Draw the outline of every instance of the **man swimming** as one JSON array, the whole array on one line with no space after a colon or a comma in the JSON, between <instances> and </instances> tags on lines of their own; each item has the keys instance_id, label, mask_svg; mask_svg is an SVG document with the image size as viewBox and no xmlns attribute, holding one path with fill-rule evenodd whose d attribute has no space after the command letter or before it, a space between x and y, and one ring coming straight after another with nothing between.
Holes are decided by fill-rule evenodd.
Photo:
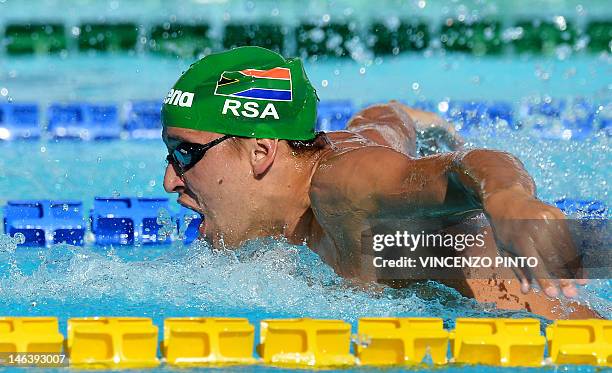
<instances>
[{"instance_id":1,"label":"man swimming","mask_svg":"<svg viewBox=\"0 0 612 373\"><path fill-rule=\"evenodd\" d=\"M165 99L162 111L163 139L169 152L164 184L166 191L180 194L177 202L204 215L200 231L215 247L235 247L250 239L261 237L283 237L295 244L305 243L341 276L359 283L378 281L400 286L403 282L381 277L372 263L372 255L363 249L364 233L372 230L374 221L397 218L434 221L436 226L426 228L441 231L474 226L474 215L486 216L487 247L509 256L534 257L542 263L570 263L576 256L561 211L536 199L534 182L518 160L508 153L480 149L462 150L460 140L445 121L433 114L416 110L395 102L372 106L360 112L350 120L345 131L315 134L317 97L299 59L286 59L271 51L256 47L244 47L208 56L193 64L179 79ZM466 295L483 302L493 303L500 309L525 309L549 318L594 317L595 313L574 302L564 308L557 295L576 296L578 280L558 280L542 265L535 271L513 271L511 275L477 276L441 280ZM443 133L442 140L452 151L418 157L417 132L426 135L434 132ZM529 286L534 278L543 291L538 291ZM575 278L569 269L564 277Z\"/></svg>"}]
</instances>

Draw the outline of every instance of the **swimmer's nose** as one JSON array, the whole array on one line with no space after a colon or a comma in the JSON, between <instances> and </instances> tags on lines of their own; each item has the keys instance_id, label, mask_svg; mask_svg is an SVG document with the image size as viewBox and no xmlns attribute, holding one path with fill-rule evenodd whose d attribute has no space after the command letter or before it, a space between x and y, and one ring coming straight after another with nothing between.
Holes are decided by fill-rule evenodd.
<instances>
[{"instance_id":1,"label":"swimmer's nose","mask_svg":"<svg viewBox=\"0 0 612 373\"><path fill-rule=\"evenodd\" d=\"M175 193L179 192L179 189L184 188L184 184L182 178L177 174L175 169L172 164L168 164L165 171L164 180L164 188L166 192L171 193Z\"/></svg>"}]
</instances>

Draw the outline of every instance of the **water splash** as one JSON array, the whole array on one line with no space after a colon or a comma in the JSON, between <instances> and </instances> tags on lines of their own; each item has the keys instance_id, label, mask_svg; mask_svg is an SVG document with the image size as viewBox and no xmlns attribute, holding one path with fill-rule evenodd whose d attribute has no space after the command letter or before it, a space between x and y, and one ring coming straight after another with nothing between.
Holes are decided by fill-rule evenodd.
<instances>
[{"instance_id":1,"label":"water splash","mask_svg":"<svg viewBox=\"0 0 612 373\"><path fill-rule=\"evenodd\" d=\"M374 314L421 313L433 307L441 314L445 309L435 302L421 300L413 293L401 300L399 294L394 292L371 294L350 287L306 247L288 245L281 241L250 242L239 251L215 251L202 242L188 247L165 248L155 254L147 248L130 249L129 254L120 249L104 250L57 245L36 251L29 249L15 251L15 243L8 245L13 249L4 252L20 267L19 271L5 271L0 283L0 294L7 304L30 304L33 300L42 305L46 301L69 302L75 304L89 304L93 310L108 311L107 305L118 311L135 303L159 306L184 306L204 312L223 314L236 310L263 310L270 313L281 314L355 318L357 314ZM123 303L115 304L115 299L122 299Z\"/></svg>"},{"instance_id":2,"label":"water splash","mask_svg":"<svg viewBox=\"0 0 612 373\"><path fill-rule=\"evenodd\" d=\"M304 317L339 318L354 322L362 316L418 316L441 317L448 321L456 317L513 315L517 312L498 311L461 296L454 290L433 282L422 283L400 290L386 288L368 289L358 288L342 279L314 253L305 246L291 245L283 241L269 239L252 241L236 251L211 249L205 242L197 242L188 247L177 244L163 247L101 248L79 248L66 245L55 245L47 249L15 248L16 243L1 235L0 252L4 265L0 274L0 297L5 300L0 307L0 313L9 315L38 314L58 315L62 318L87 315L145 315L159 319L170 316L193 315L219 315L246 316L253 319L269 317ZM594 284L591 289L595 292L589 299L595 307L606 303L596 293L606 286Z\"/></svg>"},{"instance_id":3,"label":"water splash","mask_svg":"<svg viewBox=\"0 0 612 373\"><path fill-rule=\"evenodd\" d=\"M606 166L612 162L612 151L610 145L610 137L602 132L595 133L581 141L544 139L538 136L538 132L525 129L518 131L502 127L482 128L469 134L468 145L472 147L505 150L518 157L535 180L538 187L538 196L545 201L552 201L562 198L574 198L603 201L608 206L612 205L612 197L609 192L608 183L612 175Z\"/></svg>"}]
</instances>

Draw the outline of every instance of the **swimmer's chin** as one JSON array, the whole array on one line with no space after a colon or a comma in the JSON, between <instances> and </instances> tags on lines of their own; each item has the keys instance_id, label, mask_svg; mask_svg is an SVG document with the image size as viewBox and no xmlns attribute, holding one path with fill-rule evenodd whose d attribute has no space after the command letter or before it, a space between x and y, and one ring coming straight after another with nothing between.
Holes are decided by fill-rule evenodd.
<instances>
[{"instance_id":1,"label":"swimmer's chin","mask_svg":"<svg viewBox=\"0 0 612 373\"><path fill-rule=\"evenodd\" d=\"M201 215L202 221L199 226L198 229L199 236L198 237L199 240L203 240L207 242L215 249L233 249L239 247L240 243L236 244L232 241L227 239L227 237L215 227L213 223L208 219Z\"/></svg>"}]
</instances>

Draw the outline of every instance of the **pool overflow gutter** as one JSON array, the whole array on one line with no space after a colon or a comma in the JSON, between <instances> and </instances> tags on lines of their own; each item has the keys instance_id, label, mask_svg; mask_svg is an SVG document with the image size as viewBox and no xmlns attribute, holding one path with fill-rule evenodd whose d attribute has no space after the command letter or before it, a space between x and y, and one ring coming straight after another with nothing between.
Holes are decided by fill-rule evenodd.
<instances>
[{"instance_id":1,"label":"pool overflow gutter","mask_svg":"<svg viewBox=\"0 0 612 373\"><path fill-rule=\"evenodd\" d=\"M259 342L255 347L255 327L245 318L217 317L198 317L168 318L164 320L162 340L159 344L161 360L158 356L159 330L149 317L89 317L68 319L66 338L60 333L58 319L54 317L0 317L0 366L69 366L79 368L117 369L156 367L162 363L178 367L258 364L289 367L322 368L356 366L404 366L466 364L511 367L533 367L572 364L610 367L612 363L612 320L556 320L545 328L545 336L541 335L540 321L536 319L480 318L457 318L453 330L444 330L442 318L404 318L384 317L359 319L356 334L352 334L351 324L341 320L313 319L308 318L262 320L259 327ZM253 355L254 346L257 356Z\"/></svg>"}]
</instances>

